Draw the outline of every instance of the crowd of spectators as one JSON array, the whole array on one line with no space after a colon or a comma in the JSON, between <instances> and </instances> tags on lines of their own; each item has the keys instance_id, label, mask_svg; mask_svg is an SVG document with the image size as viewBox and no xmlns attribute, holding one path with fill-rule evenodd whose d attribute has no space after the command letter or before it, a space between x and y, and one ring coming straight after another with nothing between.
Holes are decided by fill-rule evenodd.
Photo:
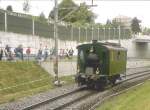
<instances>
[{"instance_id":1,"label":"crowd of spectators","mask_svg":"<svg viewBox=\"0 0 150 110\"><path fill-rule=\"evenodd\" d=\"M71 58L72 58L74 51L72 48L70 49L60 49L59 54L60 59L61 58L66 58L64 57Z\"/></svg>"},{"instance_id":2,"label":"crowd of spectators","mask_svg":"<svg viewBox=\"0 0 150 110\"><path fill-rule=\"evenodd\" d=\"M17 58L21 60L23 60L23 49L22 45L20 45L13 50L12 49L9 45L6 45L5 48L2 48L1 46L0 51L0 60L4 59L5 60L12 61L10 60L15 60Z\"/></svg>"},{"instance_id":3,"label":"crowd of spectators","mask_svg":"<svg viewBox=\"0 0 150 110\"><path fill-rule=\"evenodd\" d=\"M16 60L30 60L31 55L32 51L31 53L31 48L29 47L25 48L24 49L22 45L18 45L17 47L12 49L9 45L6 45L6 46L2 48L1 46L0 49L0 60L5 60L9 61ZM55 50L56 49L52 48L51 49L46 46L43 48L40 47L38 50L37 55L35 52L34 54L34 58L39 61L46 61L49 57L49 59L53 59L55 55ZM70 58L68 59L72 58L73 54L74 54L74 50L72 48L70 49L59 49L58 54L60 59L66 58ZM25 57L27 58L24 58Z\"/></svg>"}]
</instances>

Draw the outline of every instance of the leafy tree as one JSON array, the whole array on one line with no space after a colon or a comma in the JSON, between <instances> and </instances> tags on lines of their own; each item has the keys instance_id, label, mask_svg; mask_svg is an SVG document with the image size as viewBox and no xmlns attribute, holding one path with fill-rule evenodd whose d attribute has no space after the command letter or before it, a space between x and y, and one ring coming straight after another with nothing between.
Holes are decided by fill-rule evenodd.
<instances>
[{"instance_id":1,"label":"leafy tree","mask_svg":"<svg viewBox=\"0 0 150 110\"><path fill-rule=\"evenodd\" d=\"M43 12L41 12L39 16L39 20L43 22L46 22L46 20L45 16Z\"/></svg>"},{"instance_id":2,"label":"leafy tree","mask_svg":"<svg viewBox=\"0 0 150 110\"><path fill-rule=\"evenodd\" d=\"M112 21L112 26L116 28L119 26L123 26L124 25L120 22L117 22L114 18Z\"/></svg>"},{"instance_id":3,"label":"leafy tree","mask_svg":"<svg viewBox=\"0 0 150 110\"><path fill-rule=\"evenodd\" d=\"M81 3L83 4L80 4L79 9L75 12L74 13L73 19L74 17L75 19L74 23L76 23L76 22L81 24L84 25L85 23L89 23L94 24L94 20L96 17L96 16L93 12L88 10L88 8L85 3Z\"/></svg>"},{"instance_id":4,"label":"leafy tree","mask_svg":"<svg viewBox=\"0 0 150 110\"><path fill-rule=\"evenodd\" d=\"M29 12L30 8L29 0L25 0L25 2L23 4L23 11L28 12Z\"/></svg>"},{"instance_id":5,"label":"leafy tree","mask_svg":"<svg viewBox=\"0 0 150 110\"><path fill-rule=\"evenodd\" d=\"M61 19L69 13L73 11L74 9L72 8L77 8L78 6L71 0L64 0L57 6L59 7L58 10L58 15L59 19ZM53 19L54 19L54 12L55 14L54 9L50 12L49 17ZM67 18L65 18L64 21L67 21ZM68 9L67 10L67 8L68 8Z\"/></svg>"},{"instance_id":6,"label":"leafy tree","mask_svg":"<svg viewBox=\"0 0 150 110\"><path fill-rule=\"evenodd\" d=\"M58 16L60 20L67 22L73 23L77 25L83 24L90 23L94 22L95 16L93 12L89 11L87 5L86 7L85 3L80 4L80 6L76 5L72 0L64 0L57 6L59 7L58 12ZM51 17L53 20L54 18L54 9L50 12L49 17Z\"/></svg>"},{"instance_id":7,"label":"leafy tree","mask_svg":"<svg viewBox=\"0 0 150 110\"><path fill-rule=\"evenodd\" d=\"M139 34L137 33L141 32L140 25L138 24L142 21L138 20L135 16L132 20L131 25L131 29L134 35L135 34Z\"/></svg>"},{"instance_id":8,"label":"leafy tree","mask_svg":"<svg viewBox=\"0 0 150 110\"><path fill-rule=\"evenodd\" d=\"M146 28L146 26L143 30L142 34L145 35L150 35L150 28Z\"/></svg>"},{"instance_id":9,"label":"leafy tree","mask_svg":"<svg viewBox=\"0 0 150 110\"><path fill-rule=\"evenodd\" d=\"M107 19L106 24L107 25L111 25L111 23L112 25L111 20Z\"/></svg>"},{"instance_id":10,"label":"leafy tree","mask_svg":"<svg viewBox=\"0 0 150 110\"><path fill-rule=\"evenodd\" d=\"M112 25L112 24L111 20L107 19L105 27L111 27Z\"/></svg>"},{"instance_id":11,"label":"leafy tree","mask_svg":"<svg viewBox=\"0 0 150 110\"><path fill-rule=\"evenodd\" d=\"M11 11L12 13L13 10L11 5L8 5L6 9L7 11Z\"/></svg>"}]
</instances>

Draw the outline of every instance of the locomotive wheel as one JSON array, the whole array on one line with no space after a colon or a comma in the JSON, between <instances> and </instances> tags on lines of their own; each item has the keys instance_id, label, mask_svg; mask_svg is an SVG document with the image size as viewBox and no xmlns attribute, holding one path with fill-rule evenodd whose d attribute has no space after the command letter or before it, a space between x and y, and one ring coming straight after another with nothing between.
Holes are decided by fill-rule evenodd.
<instances>
[{"instance_id":1,"label":"locomotive wheel","mask_svg":"<svg viewBox=\"0 0 150 110\"><path fill-rule=\"evenodd\" d=\"M110 81L113 86L116 85L116 80L121 77L117 75L113 77L110 79Z\"/></svg>"},{"instance_id":2,"label":"locomotive wheel","mask_svg":"<svg viewBox=\"0 0 150 110\"><path fill-rule=\"evenodd\" d=\"M78 84L78 87L82 86L82 83L80 82L76 83Z\"/></svg>"},{"instance_id":3,"label":"locomotive wheel","mask_svg":"<svg viewBox=\"0 0 150 110\"><path fill-rule=\"evenodd\" d=\"M113 78L111 82L113 86L116 84L116 78Z\"/></svg>"},{"instance_id":4,"label":"locomotive wheel","mask_svg":"<svg viewBox=\"0 0 150 110\"><path fill-rule=\"evenodd\" d=\"M99 90L100 89L100 85L99 84L95 84L94 87L94 89Z\"/></svg>"},{"instance_id":5,"label":"locomotive wheel","mask_svg":"<svg viewBox=\"0 0 150 110\"><path fill-rule=\"evenodd\" d=\"M88 84L87 83L87 87L90 89L93 89L94 88L94 84L92 83Z\"/></svg>"}]
</instances>

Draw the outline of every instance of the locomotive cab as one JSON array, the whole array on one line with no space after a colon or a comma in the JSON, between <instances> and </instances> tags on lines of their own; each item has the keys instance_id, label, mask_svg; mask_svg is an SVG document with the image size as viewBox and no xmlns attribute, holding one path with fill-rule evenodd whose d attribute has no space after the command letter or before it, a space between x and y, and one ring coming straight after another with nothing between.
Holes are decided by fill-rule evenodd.
<instances>
[{"instance_id":1,"label":"locomotive cab","mask_svg":"<svg viewBox=\"0 0 150 110\"><path fill-rule=\"evenodd\" d=\"M106 43L94 42L93 43L89 43L80 45L77 47L78 51L77 66L77 71L76 80L79 85L96 86L101 87L111 83L115 83L116 80L120 78L120 74L125 73L126 69L126 49L118 45L110 44Z\"/></svg>"}]
</instances>

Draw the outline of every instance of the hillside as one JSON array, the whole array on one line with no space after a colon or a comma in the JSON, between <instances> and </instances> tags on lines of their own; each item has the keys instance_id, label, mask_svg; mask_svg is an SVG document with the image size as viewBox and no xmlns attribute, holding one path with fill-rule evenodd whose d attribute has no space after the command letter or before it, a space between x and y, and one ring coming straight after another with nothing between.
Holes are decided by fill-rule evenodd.
<instances>
[{"instance_id":1,"label":"hillside","mask_svg":"<svg viewBox=\"0 0 150 110\"><path fill-rule=\"evenodd\" d=\"M52 77L40 67L40 66L33 62L0 62L0 103L2 103L10 101L14 101L15 99L40 92L48 89L53 88L52 83Z\"/></svg>"}]
</instances>

